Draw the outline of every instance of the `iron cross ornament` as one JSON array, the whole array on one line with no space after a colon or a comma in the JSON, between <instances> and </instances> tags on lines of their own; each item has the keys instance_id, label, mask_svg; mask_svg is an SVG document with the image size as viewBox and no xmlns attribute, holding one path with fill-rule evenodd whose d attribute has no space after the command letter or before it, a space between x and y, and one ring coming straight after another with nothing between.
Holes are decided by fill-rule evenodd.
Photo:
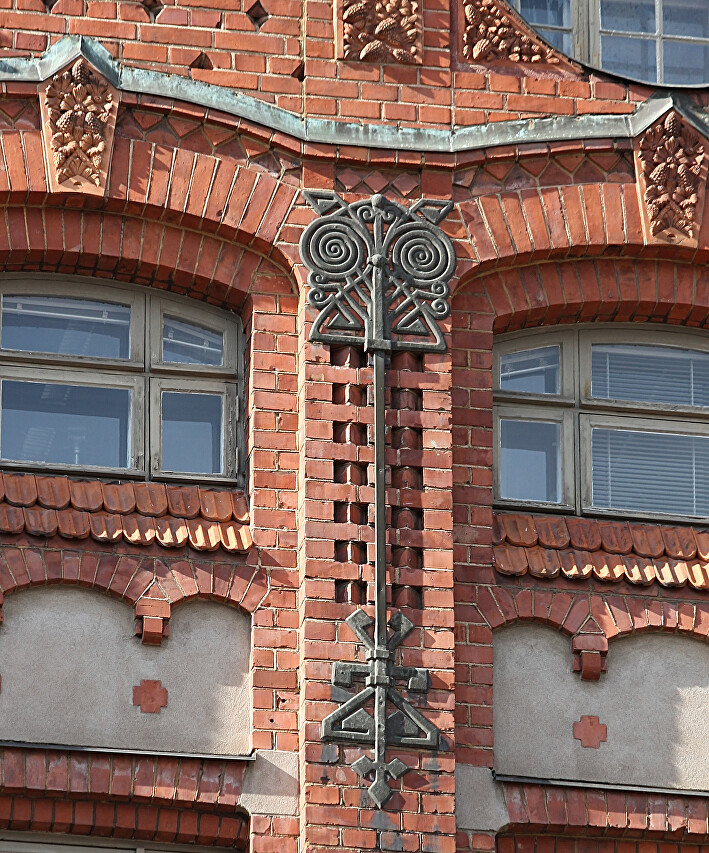
<instances>
[{"instance_id":1,"label":"iron cross ornament","mask_svg":"<svg viewBox=\"0 0 709 853\"><path fill-rule=\"evenodd\" d=\"M310 333L310 341L361 347L372 356L374 393L375 581L375 620L359 608L345 620L364 647L364 663L338 662L333 665L332 686L347 691L363 681L362 687L322 721L321 738L373 748L373 756L362 755L351 766L360 777L373 779L367 791L374 804L381 809L392 794L388 779L398 779L410 769L401 759L386 760L387 746L438 749L440 731L403 696L398 685L405 684L409 693L426 694L431 681L427 669L395 665L395 652L415 625L399 611L388 620L386 603L385 382L386 359L393 351L443 352L447 346L438 323L450 314L448 283L457 264L452 241L438 226L453 208L452 202L421 200L407 208L378 194L349 205L334 192L314 191L302 194L319 215L304 231L300 243L300 255L309 272L309 302L319 311Z\"/></svg>"}]
</instances>

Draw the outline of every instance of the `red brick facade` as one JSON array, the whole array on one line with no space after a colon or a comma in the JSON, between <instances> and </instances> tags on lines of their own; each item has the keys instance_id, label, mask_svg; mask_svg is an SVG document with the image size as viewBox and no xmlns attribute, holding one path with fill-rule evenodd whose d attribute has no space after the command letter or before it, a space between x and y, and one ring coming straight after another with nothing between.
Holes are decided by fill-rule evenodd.
<instances>
[{"instance_id":1,"label":"red brick facade","mask_svg":"<svg viewBox=\"0 0 709 853\"><path fill-rule=\"evenodd\" d=\"M241 317L247 342L244 398L248 519L240 499L175 493L170 508L137 510L135 496L90 486L99 498L73 501L63 478L8 477L0 510L0 594L39 584L77 584L120 599L135 609L136 633L147 644L163 643L172 609L197 596L239 608L251 617L252 749L298 753L300 769L297 815L248 815L238 804L245 762L0 747L0 828L234 847L260 853L323 853L327 850L528 853L635 853L708 840L706 797L501 782L509 821L500 831L462 829L456 814L456 767L494 767L492 632L508 623L534 620L569 636L569 662L586 682L604 678L610 641L638 631L682 632L707 641L709 621L706 533L696 530L690 555L669 529L654 528L658 552L609 547L595 528L548 533L495 525L492 497L492 335L545 325L622 321L705 328L709 323L709 218L697 207L695 237L675 242L651 235L636 159L641 135L672 108L647 104L652 88L619 82L566 61L517 62L498 53L478 62L466 59L464 3L417 4L420 52L414 63L343 58L341 4L264 0L265 21L244 1L177 0L163 5L121 0L4 0L0 5L0 57L17 63L0 84L0 270L15 273L58 273L137 284L229 309ZM389 600L416 624L400 652L403 665L428 668L432 685L421 711L442 734L439 751L388 750L410 766L383 810L374 808L351 765L361 749L322 743L319 724L333 709L332 664L362 656L345 617L373 604L372 371L362 351L308 342L313 318L297 242L314 215L300 190L334 190L349 202L378 193L407 207L424 196L456 203L442 225L458 256L444 354L394 355L387 375ZM104 194L52 190L40 108L40 84L75 61L80 50L98 75L122 69L111 81L119 101ZM133 695L143 711L157 712L173 699L150 682ZM40 81L20 64L50 48L58 58ZM653 566L635 577L621 558L633 553ZM535 121L555 116L567 119L560 132ZM181 90L168 73L191 84Z\"/></svg>"}]
</instances>

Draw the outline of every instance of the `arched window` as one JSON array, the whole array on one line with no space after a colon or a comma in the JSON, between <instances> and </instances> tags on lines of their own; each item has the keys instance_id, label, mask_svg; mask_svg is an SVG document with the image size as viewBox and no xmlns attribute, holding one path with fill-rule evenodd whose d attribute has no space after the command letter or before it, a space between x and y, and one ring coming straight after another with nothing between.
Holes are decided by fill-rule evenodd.
<instances>
[{"instance_id":1,"label":"arched window","mask_svg":"<svg viewBox=\"0 0 709 853\"><path fill-rule=\"evenodd\" d=\"M119 288L85 279L6 276L0 280L0 459L5 468L57 469L151 478L235 479L237 472L236 420L241 358L239 320L233 315L188 300L135 288Z\"/></svg>"},{"instance_id":2,"label":"arched window","mask_svg":"<svg viewBox=\"0 0 709 853\"><path fill-rule=\"evenodd\" d=\"M641 517L709 519L709 341L706 334L685 330L615 326L581 326L562 330L528 332L501 337L495 344L495 498L498 505L527 505L597 515L609 514Z\"/></svg>"},{"instance_id":3,"label":"arched window","mask_svg":"<svg viewBox=\"0 0 709 853\"><path fill-rule=\"evenodd\" d=\"M705 0L511 0L511 5L549 42L563 52L591 65L637 80L670 85L696 85L709 83L709 2Z\"/></svg>"}]
</instances>

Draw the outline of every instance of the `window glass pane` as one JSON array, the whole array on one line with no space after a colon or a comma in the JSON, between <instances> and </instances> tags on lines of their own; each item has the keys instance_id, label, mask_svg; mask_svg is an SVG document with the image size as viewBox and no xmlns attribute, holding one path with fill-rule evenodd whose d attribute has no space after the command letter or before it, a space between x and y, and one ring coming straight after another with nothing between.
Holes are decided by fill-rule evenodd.
<instances>
[{"instance_id":1,"label":"window glass pane","mask_svg":"<svg viewBox=\"0 0 709 853\"><path fill-rule=\"evenodd\" d=\"M613 30L625 32L656 34L655 9L655 0L601 0L601 29L606 30Z\"/></svg>"},{"instance_id":2,"label":"window glass pane","mask_svg":"<svg viewBox=\"0 0 709 853\"><path fill-rule=\"evenodd\" d=\"M222 445L222 424L223 396L216 394L177 392L162 392L162 469L168 471L194 473L224 473Z\"/></svg>"},{"instance_id":3,"label":"window glass pane","mask_svg":"<svg viewBox=\"0 0 709 853\"><path fill-rule=\"evenodd\" d=\"M600 428L592 428L592 502L594 507L631 510L641 512L658 512L680 515L709 516L709 437L641 431Z\"/></svg>"},{"instance_id":4,"label":"window glass pane","mask_svg":"<svg viewBox=\"0 0 709 853\"><path fill-rule=\"evenodd\" d=\"M709 354L680 348L643 345L625 345L603 344L592 346L592 396L596 398L693 406L709 406Z\"/></svg>"},{"instance_id":5,"label":"window glass pane","mask_svg":"<svg viewBox=\"0 0 709 853\"><path fill-rule=\"evenodd\" d=\"M4 459L23 461L123 468L129 467L130 452L129 435L131 391L126 389L56 384L52 383L2 380L0 434L0 453Z\"/></svg>"},{"instance_id":6,"label":"window glass pane","mask_svg":"<svg viewBox=\"0 0 709 853\"><path fill-rule=\"evenodd\" d=\"M2 295L2 321L1 340L3 350L30 351L101 358L129 359L130 306L126 305L80 299L39 296Z\"/></svg>"},{"instance_id":7,"label":"window glass pane","mask_svg":"<svg viewBox=\"0 0 709 853\"><path fill-rule=\"evenodd\" d=\"M560 347L556 345L505 354L500 357L500 390L543 394L560 394Z\"/></svg>"},{"instance_id":8,"label":"window glass pane","mask_svg":"<svg viewBox=\"0 0 709 853\"><path fill-rule=\"evenodd\" d=\"M669 84L699 84L709 82L709 44L694 43L665 40L663 44L663 82Z\"/></svg>"},{"instance_id":9,"label":"window glass pane","mask_svg":"<svg viewBox=\"0 0 709 853\"><path fill-rule=\"evenodd\" d=\"M699 38L709 38L709 3L705 0L663 0L663 34L668 35L681 35Z\"/></svg>"},{"instance_id":10,"label":"window glass pane","mask_svg":"<svg viewBox=\"0 0 709 853\"><path fill-rule=\"evenodd\" d=\"M176 317L165 315L163 319L163 326L162 345L163 349L162 360L166 362L199 365L221 366L224 362L224 342L222 332L216 331L200 325L190 323Z\"/></svg>"},{"instance_id":11,"label":"window glass pane","mask_svg":"<svg viewBox=\"0 0 709 853\"><path fill-rule=\"evenodd\" d=\"M552 30L540 27L537 27L536 30L543 38L555 48L568 55L572 52L571 31L556 30Z\"/></svg>"},{"instance_id":12,"label":"window glass pane","mask_svg":"<svg viewBox=\"0 0 709 853\"><path fill-rule=\"evenodd\" d=\"M570 12L570 0L520 0L519 10L522 16L530 23L536 25L548 25L562 27L571 27Z\"/></svg>"},{"instance_id":13,"label":"window glass pane","mask_svg":"<svg viewBox=\"0 0 709 853\"><path fill-rule=\"evenodd\" d=\"M539 501L557 503L561 502L561 425L556 422L548 422L500 419L500 497L505 499Z\"/></svg>"},{"instance_id":14,"label":"window glass pane","mask_svg":"<svg viewBox=\"0 0 709 853\"><path fill-rule=\"evenodd\" d=\"M648 82L656 82L657 78L656 63L656 46L654 40L603 35L601 39L602 61L602 66L605 70Z\"/></svg>"}]
</instances>

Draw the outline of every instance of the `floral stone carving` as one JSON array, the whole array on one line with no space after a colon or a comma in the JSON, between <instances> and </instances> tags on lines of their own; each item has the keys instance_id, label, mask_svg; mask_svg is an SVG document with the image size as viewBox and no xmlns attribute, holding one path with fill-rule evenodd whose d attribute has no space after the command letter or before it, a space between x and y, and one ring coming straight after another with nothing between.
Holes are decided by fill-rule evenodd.
<instances>
[{"instance_id":1,"label":"floral stone carving","mask_svg":"<svg viewBox=\"0 0 709 853\"><path fill-rule=\"evenodd\" d=\"M698 134L683 122L676 112L670 112L664 120L650 127L640 139L637 157L643 186L641 205L646 215L646 236L660 239L664 242L680 242L697 239L698 233L698 220L701 209L705 179L702 173L706 170L704 146Z\"/></svg>"},{"instance_id":2,"label":"floral stone carving","mask_svg":"<svg viewBox=\"0 0 709 853\"><path fill-rule=\"evenodd\" d=\"M80 58L70 68L56 74L45 84L40 94L45 152L51 189L55 191L75 191L103 195L112 147L118 100L118 92L93 70L84 58Z\"/></svg>"},{"instance_id":3,"label":"floral stone carving","mask_svg":"<svg viewBox=\"0 0 709 853\"><path fill-rule=\"evenodd\" d=\"M382 62L396 62L404 64L415 64L421 62L421 26L418 0L343 0L341 14L343 55L345 59L355 59Z\"/></svg>"},{"instance_id":4,"label":"floral stone carving","mask_svg":"<svg viewBox=\"0 0 709 853\"><path fill-rule=\"evenodd\" d=\"M504 60L523 63L559 64L559 58L555 52L532 34L528 28L501 3L496 0L463 0L463 8L465 19L463 46L464 57L472 62L481 63L492 60Z\"/></svg>"}]
</instances>

